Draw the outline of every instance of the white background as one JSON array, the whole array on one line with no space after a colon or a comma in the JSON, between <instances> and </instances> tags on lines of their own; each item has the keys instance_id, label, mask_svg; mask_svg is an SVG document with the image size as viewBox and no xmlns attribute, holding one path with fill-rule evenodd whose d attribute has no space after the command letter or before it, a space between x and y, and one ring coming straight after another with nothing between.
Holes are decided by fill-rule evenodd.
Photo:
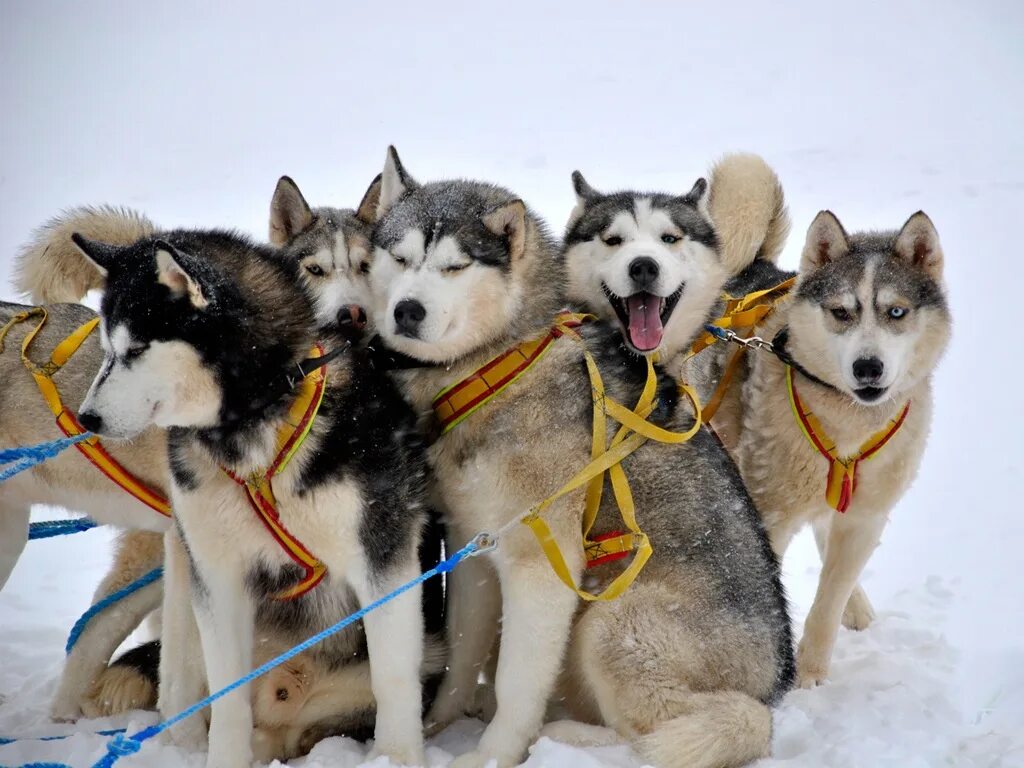
<instances>
[{"instance_id":1,"label":"white background","mask_svg":"<svg viewBox=\"0 0 1024 768\"><path fill-rule=\"evenodd\" d=\"M1024 205L1024 6L1014 3L560 3L223 3L211 10L196 2L8 3L0 4L0 286L5 285L15 251L34 227L67 205L108 202L141 208L163 226L233 226L264 237L270 195L279 174L293 175L312 204L355 205L394 142L411 173L424 179L463 175L497 181L515 190L559 232L573 203L569 173L579 167L597 188L634 187L683 192L725 150L763 153L782 178L796 225L783 261L794 267L806 226L819 208L832 208L850 230L897 227L918 208L931 214L943 240L955 323L955 340L937 375L936 421L919 480L896 509L864 582L883 620L863 635L841 634L834 682L819 691L794 694L781 712L775 751L784 765L1023 765L1024 699L1024 512L1021 508L1019 365L1022 209ZM61 634L81 609L105 562L97 550L103 534L87 534L76 543L34 544L0 601L0 736L25 725L47 733L42 715L60 659ZM802 619L815 586L816 558L805 538L786 561L787 582ZM17 745L0 749L0 764L61 752ZM536 765L563 759L549 743L536 749ZM82 738L84 762L99 743ZM49 627L47 636L26 630L26 623Z\"/></svg>"}]
</instances>

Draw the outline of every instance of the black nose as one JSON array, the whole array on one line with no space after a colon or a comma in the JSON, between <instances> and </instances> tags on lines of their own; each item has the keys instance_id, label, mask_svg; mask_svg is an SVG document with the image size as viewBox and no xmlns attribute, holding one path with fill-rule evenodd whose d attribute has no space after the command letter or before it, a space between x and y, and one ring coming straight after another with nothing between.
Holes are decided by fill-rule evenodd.
<instances>
[{"instance_id":1,"label":"black nose","mask_svg":"<svg viewBox=\"0 0 1024 768\"><path fill-rule=\"evenodd\" d=\"M875 357L869 358L859 358L853 364L853 373L858 382L864 384L874 384L881 380L884 370L884 366L881 360Z\"/></svg>"},{"instance_id":2,"label":"black nose","mask_svg":"<svg viewBox=\"0 0 1024 768\"><path fill-rule=\"evenodd\" d=\"M102 417L97 413L90 411L83 411L78 416L78 420L83 428L90 432L100 433L103 423Z\"/></svg>"},{"instance_id":3,"label":"black nose","mask_svg":"<svg viewBox=\"0 0 1024 768\"><path fill-rule=\"evenodd\" d=\"M404 299L395 306L394 315L398 332L411 338L416 338L419 333L419 327L426 315L426 308L416 299Z\"/></svg>"},{"instance_id":4,"label":"black nose","mask_svg":"<svg viewBox=\"0 0 1024 768\"><path fill-rule=\"evenodd\" d=\"M629 276L640 289L648 289L657 280L659 273L658 263L653 259L649 257L638 257L631 262L629 266Z\"/></svg>"}]
</instances>

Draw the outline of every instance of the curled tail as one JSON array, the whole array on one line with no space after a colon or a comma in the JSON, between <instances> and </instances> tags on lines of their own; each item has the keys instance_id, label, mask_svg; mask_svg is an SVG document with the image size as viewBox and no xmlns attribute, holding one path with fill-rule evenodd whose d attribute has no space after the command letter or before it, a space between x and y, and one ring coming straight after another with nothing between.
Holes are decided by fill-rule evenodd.
<instances>
[{"instance_id":1,"label":"curled tail","mask_svg":"<svg viewBox=\"0 0 1024 768\"><path fill-rule=\"evenodd\" d=\"M659 724L648 734L639 738L636 747L645 760L660 768L724 768L744 765L770 754L772 733L772 715L768 706L743 693L735 691L716 692L692 694L687 703L688 712Z\"/></svg>"},{"instance_id":2,"label":"curled tail","mask_svg":"<svg viewBox=\"0 0 1024 768\"><path fill-rule=\"evenodd\" d=\"M760 156L747 153L725 155L711 170L709 211L719 239L722 261L731 276L736 276L757 259L773 262L777 259L783 247L790 228L790 221L781 184L776 174Z\"/></svg>"},{"instance_id":3,"label":"curled tail","mask_svg":"<svg viewBox=\"0 0 1024 768\"><path fill-rule=\"evenodd\" d=\"M90 289L103 288L105 275L77 249L71 240L71 235L77 232L90 239L114 245L129 245L156 232L156 226L142 213L129 209L110 206L85 206L67 210L38 228L16 257L14 281L17 290L29 295L34 303L79 302Z\"/></svg>"}]
</instances>

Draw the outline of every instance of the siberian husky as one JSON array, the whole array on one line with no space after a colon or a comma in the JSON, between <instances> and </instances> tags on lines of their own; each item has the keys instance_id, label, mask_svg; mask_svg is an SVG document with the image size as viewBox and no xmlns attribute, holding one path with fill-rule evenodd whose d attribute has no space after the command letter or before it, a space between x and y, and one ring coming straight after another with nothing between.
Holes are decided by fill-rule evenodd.
<instances>
[{"instance_id":1,"label":"siberian husky","mask_svg":"<svg viewBox=\"0 0 1024 768\"><path fill-rule=\"evenodd\" d=\"M654 553L636 582L615 602L582 604L551 569L540 547L524 525L511 529L488 557L465 561L449 578L451 661L432 720L447 723L472 705L478 671L492 645L501 618L501 643L496 678L497 709L476 750L456 760L455 766L515 765L540 729L547 701L562 673L564 695L578 717L613 726L657 766L735 766L769 753L771 737L771 709L791 684L793 665L787 606L767 536L731 460L711 434L702 430L681 446L646 443L622 463L631 482L640 524L650 537ZM463 181L417 184L404 169L392 147L388 153L380 191L371 276L377 330L384 343L412 360L409 369L396 373L406 397L429 423L434 397L507 350L548 333L564 300L564 261L543 223L511 192L489 184ZM481 531L495 531L550 494L588 463L591 449L592 393L583 350L595 356L610 396L623 403L636 402L645 381L646 362L618 342L618 331L599 322L581 328L582 343L564 336L553 340L532 367L486 404L439 437L430 450L455 546ZM583 491L563 496L544 514L577 585L584 572L581 533ZM668 429L683 430L695 422L671 379L659 377L659 406L651 418ZM626 560L587 569L588 580L599 588L619 574ZM607 492L593 533L615 532L617 514ZM704 185L698 183L687 204L703 206Z\"/></svg>"}]
</instances>

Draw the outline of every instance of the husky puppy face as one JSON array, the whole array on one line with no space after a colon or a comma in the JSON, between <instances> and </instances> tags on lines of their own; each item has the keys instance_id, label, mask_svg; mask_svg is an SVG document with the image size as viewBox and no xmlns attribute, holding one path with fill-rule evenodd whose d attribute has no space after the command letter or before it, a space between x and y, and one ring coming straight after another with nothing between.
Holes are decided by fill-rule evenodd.
<instances>
[{"instance_id":1,"label":"husky puppy face","mask_svg":"<svg viewBox=\"0 0 1024 768\"><path fill-rule=\"evenodd\" d=\"M232 234L177 231L124 247L109 246L74 235L74 243L106 274L106 287L101 306L101 340L106 358L80 409L80 420L87 429L115 438L131 438L149 426L228 430L243 429L252 415L264 412L281 398L282 393L268 391L257 383L270 372L285 371L312 346L313 315L309 300L297 284L296 267L269 250ZM263 258L243 258L257 251Z\"/></svg>"},{"instance_id":2,"label":"husky puppy face","mask_svg":"<svg viewBox=\"0 0 1024 768\"><path fill-rule=\"evenodd\" d=\"M374 256L371 274L377 331L393 349L421 360L438 363L452 361L484 345L511 334L538 315L537 304L552 304L546 298L528 297L523 286L530 285L535 244L547 237L521 201L508 191L492 185L465 181L443 182L419 185L406 173L392 147L382 177L378 209L379 219L373 235ZM554 277L539 293L545 297L560 294L559 281Z\"/></svg>"},{"instance_id":3,"label":"husky puppy face","mask_svg":"<svg viewBox=\"0 0 1024 768\"><path fill-rule=\"evenodd\" d=\"M281 249L284 255L298 263L303 284L314 301L317 323L323 330L339 330L348 337L360 336L367 330L368 310L370 299L369 275L372 261L370 238L372 218L376 207L379 182L375 181L357 210L329 208L311 208L294 182L287 175L279 180L271 205L269 241Z\"/></svg>"},{"instance_id":4,"label":"husky puppy face","mask_svg":"<svg viewBox=\"0 0 1024 768\"><path fill-rule=\"evenodd\" d=\"M898 398L930 374L947 345L950 334L950 317L942 283L943 255L936 230L928 216L921 211L913 215L899 232L873 232L848 235L834 214L822 210L811 225L803 253L799 280L789 315L790 351L795 360L821 379L851 394L860 404L875 404Z\"/></svg>"},{"instance_id":5,"label":"husky puppy face","mask_svg":"<svg viewBox=\"0 0 1024 768\"><path fill-rule=\"evenodd\" d=\"M621 327L624 339L633 350L642 354L679 349L696 333L716 298L726 276L718 258L716 236L706 209L707 183L701 178L685 196L628 192L605 194L595 191L578 171L572 175L578 203L569 220L565 243L570 298Z\"/></svg>"}]
</instances>

